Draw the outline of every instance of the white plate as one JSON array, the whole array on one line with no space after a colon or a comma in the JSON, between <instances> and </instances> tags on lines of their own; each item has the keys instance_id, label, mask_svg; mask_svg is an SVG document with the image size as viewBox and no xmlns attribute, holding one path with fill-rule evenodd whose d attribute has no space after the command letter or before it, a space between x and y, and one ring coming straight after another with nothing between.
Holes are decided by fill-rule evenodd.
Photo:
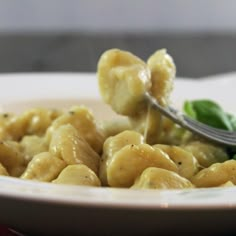
<instances>
[{"instance_id":1,"label":"white plate","mask_svg":"<svg viewBox=\"0 0 236 236\"><path fill-rule=\"evenodd\" d=\"M236 231L236 188L220 188L185 190L175 190L167 191L149 190L145 191L125 189L101 188L70 186L61 186L6 177L0 177L0 224L5 224L22 232L35 233L39 235L77 235L81 234L120 235L134 234L139 235L182 233L188 234L193 233L211 233L232 232ZM99 120L111 110L100 101L95 74L66 74L16 74L0 76L0 98L2 111L22 111L31 107L41 106L48 107L69 107L76 104L83 104L88 105L94 110ZM236 82L233 75L223 75L215 80L211 78L199 81L181 79L177 79L176 86L172 99L175 106L179 106L184 99L205 98L214 99L227 109L233 111L234 105L233 99Z\"/></svg>"}]
</instances>

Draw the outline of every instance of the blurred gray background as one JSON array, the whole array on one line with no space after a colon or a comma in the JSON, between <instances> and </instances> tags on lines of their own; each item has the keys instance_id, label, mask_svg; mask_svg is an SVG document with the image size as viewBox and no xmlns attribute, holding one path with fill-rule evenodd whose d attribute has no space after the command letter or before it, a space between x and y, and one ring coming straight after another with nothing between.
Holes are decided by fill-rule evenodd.
<instances>
[{"instance_id":1,"label":"blurred gray background","mask_svg":"<svg viewBox=\"0 0 236 236\"><path fill-rule=\"evenodd\" d=\"M166 48L173 57L177 66L178 76L198 78L219 73L231 72L236 70L236 0L132 0L128 1L122 0L118 1L110 0L43 0L39 1L33 0L0 0L0 72L43 72L54 71L95 72L97 61L103 51L114 47L131 51L144 60L157 49Z\"/></svg>"}]
</instances>

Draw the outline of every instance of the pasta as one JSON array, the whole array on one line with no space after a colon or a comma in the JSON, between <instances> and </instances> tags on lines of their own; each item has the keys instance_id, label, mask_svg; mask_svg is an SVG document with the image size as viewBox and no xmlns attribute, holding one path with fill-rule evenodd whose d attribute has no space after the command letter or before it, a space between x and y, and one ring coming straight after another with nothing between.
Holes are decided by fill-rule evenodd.
<instances>
[{"instance_id":1,"label":"pasta","mask_svg":"<svg viewBox=\"0 0 236 236\"><path fill-rule=\"evenodd\" d=\"M114 156L114 154L122 148L128 145L136 145L144 143L143 137L140 133L133 131L124 131L114 136L110 137L105 141L103 150L103 154L100 161L99 176L103 184L104 185L108 185L107 176L107 168L112 160Z\"/></svg>"},{"instance_id":2,"label":"pasta","mask_svg":"<svg viewBox=\"0 0 236 236\"><path fill-rule=\"evenodd\" d=\"M175 189L192 188L194 187L192 183L188 180L182 177L174 172L164 169L160 168L150 167L146 169L145 169L140 176L136 179L134 185L130 188L137 189Z\"/></svg>"},{"instance_id":3,"label":"pasta","mask_svg":"<svg viewBox=\"0 0 236 236\"><path fill-rule=\"evenodd\" d=\"M0 163L0 175L9 176L9 174L4 166Z\"/></svg>"},{"instance_id":4,"label":"pasta","mask_svg":"<svg viewBox=\"0 0 236 236\"><path fill-rule=\"evenodd\" d=\"M144 101L143 95L147 89L150 89L151 85L151 78L150 71L145 63L140 59L131 53L115 49L112 49L105 52L101 57L98 63L98 76L99 86L102 97L105 102L111 105L114 110L120 114L127 115L132 115L136 114L143 105Z\"/></svg>"},{"instance_id":5,"label":"pasta","mask_svg":"<svg viewBox=\"0 0 236 236\"><path fill-rule=\"evenodd\" d=\"M26 179L30 179L42 181L49 182L55 178L62 170L66 165L64 161L48 152L43 152L34 156L32 160L29 163L25 171L24 172L21 176L21 178Z\"/></svg>"},{"instance_id":6,"label":"pasta","mask_svg":"<svg viewBox=\"0 0 236 236\"><path fill-rule=\"evenodd\" d=\"M176 189L212 187L231 187L236 185L236 160L230 159L225 147L216 145L200 139L168 119L148 104L145 98L146 92L150 93L163 106L168 106L170 102L170 96L173 89L176 70L174 61L165 49L158 50L148 58L146 62L129 52L116 49L112 49L103 53L98 62L97 72L99 91L104 102L110 105L115 112L123 117L116 120L98 122L89 108L81 105L72 107L66 110L61 110L41 108L33 108L18 115L10 113L4 113L0 115L0 175L19 178L26 180L49 182L53 184L58 184L139 189Z\"/></svg>"},{"instance_id":7,"label":"pasta","mask_svg":"<svg viewBox=\"0 0 236 236\"><path fill-rule=\"evenodd\" d=\"M192 141L194 142L190 142L182 147L184 148L184 149L191 152L195 157L198 161L200 165L204 167L208 167L215 163L219 162L223 162L227 160L228 158L228 156L226 152L222 147L217 147L217 146L204 142L206 143L199 141Z\"/></svg>"},{"instance_id":8,"label":"pasta","mask_svg":"<svg viewBox=\"0 0 236 236\"><path fill-rule=\"evenodd\" d=\"M43 135L46 130L54 119L58 116L60 115L60 111L54 109L50 110L52 109L36 108L38 109L31 109L18 116L17 116L13 114L5 113L1 116L0 121L0 136L1 140L9 139L12 140L17 141L21 139L24 135L31 134Z\"/></svg>"},{"instance_id":9,"label":"pasta","mask_svg":"<svg viewBox=\"0 0 236 236\"><path fill-rule=\"evenodd\" d=\"M69 165L62 170L58 177L54 180L51 182L58 184L81 185L90 186L101 186L101 183L99 179L95 173L89 168L85 165L81 164L76 164L74 165Z\"/></svg>"},{"instance_id":10,"label":"pasta","mask_svg":"<svg viewBox=\"0 0 236 236\"><path fill-rule=\"evenodd\" d=\"M231 183L235 185L236 183L236 160L229 160L222 163L216 163L207 168L206 168L202 170L194 176L193 175L192 182L198 187L214 187L225 184L226 183L230 181Z\"/></svg>"},{"instance_id":11,"label":"pasta","mask_svg":"<svg viewBox=\"0 0 236 236\"><path fill-rule=\"evenodd\" d=\"M188 179L189 179L195 175L199 170L199 164L193 154L177 146L167 145L159 144L157 144L152 147L160 149L166 153L170 158L178 167L178 171L179 175Z\"/></svg>"},{"instance_id":12,"label":"pasta","mask_svg":"<svg viewBox=\"0 0 236 236\"><path fill-rule=\"evenodd\" d=\"M68 124L66 125L60 126L53 134L51 142L49 148L50 153L65 161L67 165L74 164L85 164L90 168L96 173L98 173L99 156L89 145L83 137L81 137L77 131L72 125Z\"/></svg>"},{"instance_id":13,"label":"pasta","mask_svg":"<svg viewBox=\"0 0 236 236\"><path fill-rule=\"evenodd\" d=\"M48 151L48 146L43 137L40 137L36 135L27 135L23 137L19 144L24 156L26 163L29 163L32 159L33 157L39 153Z\"/></svg>"},{"instance_id":14,"label":"pasta","mask_svg":"<svg viewBox=\"0 0 236 236\"><path fill-rule=\"evenodd\" d=\"M102 134L97 126L97 125L91 112L89 109L83 106L75 106L71 108L70 107L69 111L61 115L61 116L54 120L54 121L47 131L46 136L47 141L49 142L53 132L57 129L62 125L67 124L71 124L77 131L89 144L96 152L101 152L102 147L104 140L103 134Z\"/></svg>"},{"instance_id":15,"label":"pasta","mask_svg":"<svg viewBox=\"0 0 236 236\"><path fill-rule=\"evenodd\" d=\"M151 73L151 78L152 84L151 89L151 93L158 101L161 105L165 106L169 104L170 95L173 88L174 81L176 73L176 68L173 60L171 56L167 53L165 49L160 49L162 50L157 50L154 54L149 57L147 61L147 64L150 69Z\"/></svg>"},{"instance_id":16,"label":"pasta","mask_svg":"<svg viewBox=\"0 0 236 236\"><path fill-rule=\"evenodd\" d=\"M0 163L4 166L7 171L11 176L18 177L21 175L25 168L25 160L23 155L20 150L18 143L17 143L13 141L3 141L1 142L0 143Z\"/></svg>"},{"instance_id":17,"label":"pasta","mask_svg":"<svg viewBox=\"0 0 236 236\"><path fill-rule=\"evenodd\" d=\"M149 144L141 144L137 145L131 144L132 145L127 145L118 151L114 154L112 160L107 167L107 176L108 184L113 187L129 187L133 184L135 179L148 167L158 167L169 170L177 172L177 168L173 161L171 161L169 157L165 153L160 150L152 148Z\"/></svg>"}]
</instances>

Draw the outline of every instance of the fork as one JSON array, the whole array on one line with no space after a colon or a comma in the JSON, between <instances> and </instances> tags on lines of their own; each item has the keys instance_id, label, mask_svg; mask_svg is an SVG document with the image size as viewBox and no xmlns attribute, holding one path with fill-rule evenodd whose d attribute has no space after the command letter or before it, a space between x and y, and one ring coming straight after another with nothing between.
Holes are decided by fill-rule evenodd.
<instances>
[{"instance_id":1,"label":"fork","mask_svg":"<svg viewBox=\"0 0 236 236\"><path fill-rule=\"evenodd\" d=\"M169 106L165 107L161 106L156 99L149 94L150 93L145 93L145 96L148 101L152 106L158 110L164 115L175 122L176 123L194 133L210 141L216 142L216 143L229 146L236 146L236 132L221 130L223 129L214 128L212 127L192 119L187 116L183 114L179 111Z\"/></svg>"}]
</instances>

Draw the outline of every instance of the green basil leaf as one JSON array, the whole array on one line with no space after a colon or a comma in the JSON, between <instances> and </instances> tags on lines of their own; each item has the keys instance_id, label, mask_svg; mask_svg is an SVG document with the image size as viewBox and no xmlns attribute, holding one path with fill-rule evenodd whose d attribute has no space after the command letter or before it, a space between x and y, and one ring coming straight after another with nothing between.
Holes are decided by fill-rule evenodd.
<instances>
[{"instance_id":1,"label":"green basil leaf","mask_svg":"<svg viewBox=\"0 0 236 236\"><path fill-rule=\"evenodd\" d=\"M187 105L185 103L184 110L186 114L199 121L203 123L216 128L223 129L231 131L233 131L233 127L229 118L229 117L218 104L213 101L204 99L202 100L196 100L189 102L188 100Z\"/></svg>"},{"instance_id":2,"label":"green basil leaf","mask_svg":"<svg viewBox=\"0 0 236 236\"><path fill-rule=\"evenodd\" d=\"M227 114L228 117L231 123L233 130L236 131L236 116L235 116L231 114Z\"/></svg>"},{"instance_id":3,"label":"green basil leaf","mask_svg":"<svg viewBox=\"0 0 236 236\"><path fill-rule=\"evenodd\" d=\"M193 103L192 102L187 100L187 101L184 102L183 109L187 115L194 119L198 118L197 117L197 115L193 107Z\"/></svg>"}]
</instances>

